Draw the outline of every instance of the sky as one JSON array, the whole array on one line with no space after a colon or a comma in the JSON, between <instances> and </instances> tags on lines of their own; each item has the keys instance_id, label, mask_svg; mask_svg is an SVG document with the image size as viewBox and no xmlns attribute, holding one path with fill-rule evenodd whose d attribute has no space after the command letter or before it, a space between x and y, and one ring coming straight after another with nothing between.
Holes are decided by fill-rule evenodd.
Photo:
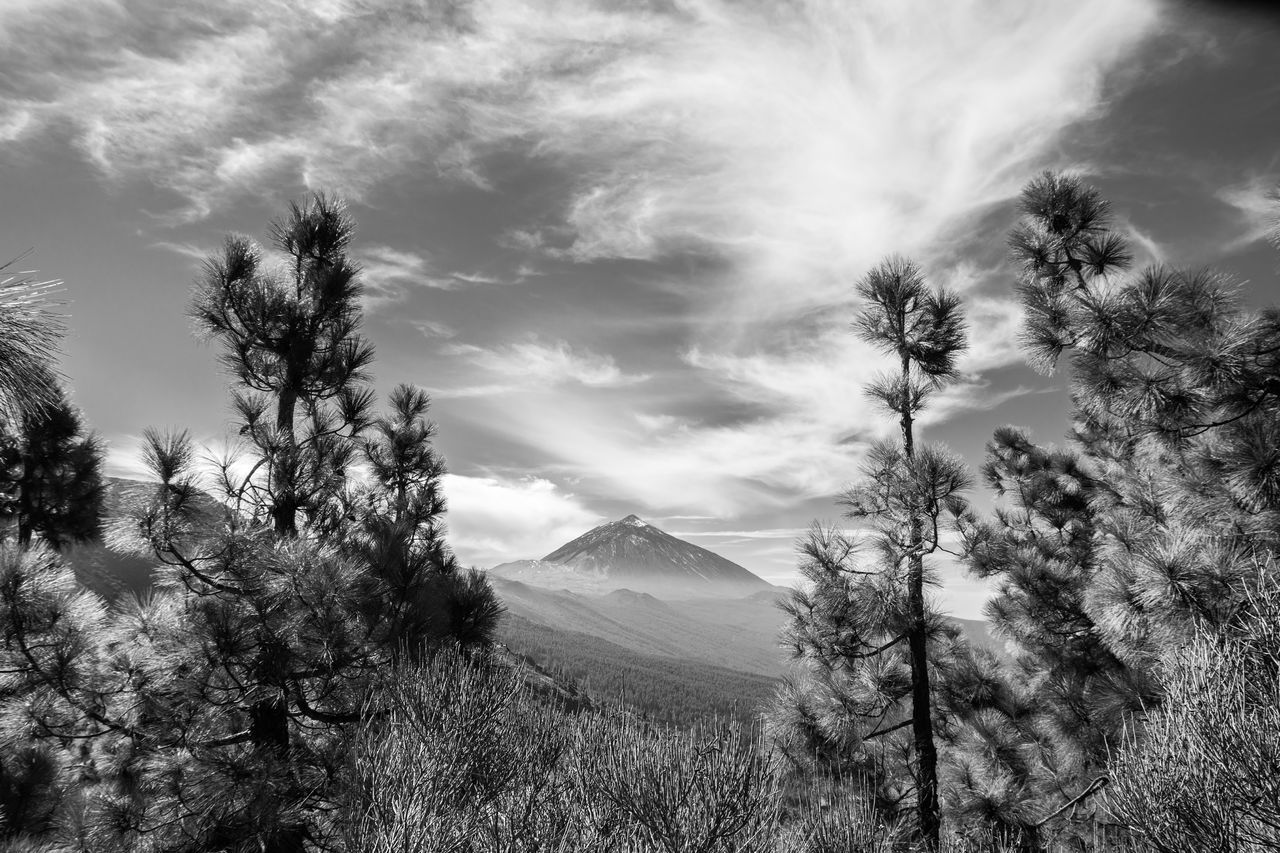
<instances>
[{"instance_id":1,"label":"sky","mask_svg":"<svg viewBox=\"0 0 1280 853\"><path fill-rule=\"evenodd\" d=\"M1154 0L489 0L430 3L383 0L0 0L0 260L31 250L21 264L61 281L68 331L61 367L87 419L108 444L111 474L138 476L138 438L146 427L187 428L212 448L227 440L230 400L214 346L195 337L185 311L201 262L233 231L264 239L271 219L312 190L340 193L360 225L353 248L366 284L364 331L377 347L376 385L383 394L402 381L428 389L446 462L451 544L466 563L481 566L543 555L594 525L633 513L783 584L794 578L796 540L813 520L839 521L835 496L856 479L862 454L893 427L860 390L886 363L851 333L857 278L887 254L907 255L963 298L972 333L961 382L937 397L923 420L923 439L948 445L976 468L994 428L1017 423L1046 443L1061 442L1068 427L1067 377L1027 369L1015 339L1021 318L1004 247L1020 187L1045 168L1074 170L1104 192L1144 262L1218 267L1239 277L1251 305L1276 303L1279 257L1265 242L1270 190L1280 182L1280 19L1250 4L1177 3ZM939 602L958 617L978 617L988 591L959 566L941 564ZM971 498L987 510L993 497L979 484Z\"/></svg>"}]
</instances>

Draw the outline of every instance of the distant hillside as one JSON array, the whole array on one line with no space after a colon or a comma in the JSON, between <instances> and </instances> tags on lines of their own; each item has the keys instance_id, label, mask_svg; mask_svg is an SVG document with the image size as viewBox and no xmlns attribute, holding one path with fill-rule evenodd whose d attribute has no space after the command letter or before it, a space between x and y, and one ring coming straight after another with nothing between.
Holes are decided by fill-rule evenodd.
<instances>
[{"instance_id":1,"label":"distant hillside","mask_svg":"<svg viewBox=\"0 0 1280 853\"><path fill-rule=\"evenodd\" d=\"M688 659L770 677L780 676L784 668L784 652L779 648L777 635L783 616L768 597L663 601L644 593L621 589L604 595L589 595L562 590L549 590L491 575L491 581L511 614L544 626L591 635L642 654Z\"/></svg>"},{"instance_id":2,"label":"distant hillside","mask_svg":"<svg viewBox=\"0 0 1280 853\"><path fill-rule=\"evenodd\" d=\"M627 588L666 599L705 596L743 596L755 591L771 589L770 585L741 566L717 554L673 536L632 514L625 518L596 527L538 560L528 560L500 565L490 570L495 575L538 586L588 593Z\"/></svg>"},{"instance_id":3,"label":"distant hillside","mask_svg":"<svg viewBox=\"0 0 1280 853\"><path fill-rule=\"evenodd\" d=\"M988 649L1000 656L1006 656L1005 641L995 635L986 621L961 619L952 617L952 621L960 627L963 635L972 647Z\"/></svg>"},{"instance_id":4,"label":"distant hillside","mask_svg":"<svg viewBox=\"0 0 1280 853\"><path fill-rule=\"evenodd\" d=\"M508 613L500 630L500 639L514 654L524 656L559 681L573 684L595 704L621 701L655 721L686 725L712 717L734 717L750 723L774 694L778 680L690 660L642 654L598 637L571 630L558 630Z\"/></svg>"},{"instance_id":5,"label":"distant hillside","mask_svg":"<svg viewBox=\"0 0 1280 853\"><path fill-rule=\"evenodd\" d=\"M688 659L770 677L781 676L790 661L779 644L779 634L786 618L777 605L788 593L777 588L741 598L704 598L664 601L644 593L621 589L601 595L546 589L491 575L491 581L511 614L546 627L586 634L643 654ZM970 643L1003 654L1003 642L991 634L985 622L954 619Z\"/></svg>"},{"instance_id":6,"label":"distant hillside","mask_svg":"<svg viewBox=\"0 0 1280 853\"><path fill-rule=\"evenodd\" d=\"M80 583L111 601L123 594L140 594L150 587L154 560L137 556L116 554L101 543L70 546L65 553ZM104 519L108 522L123 515L127 502L141 500L154 484L118 478L107 478Z\"/></svg>"}]
</instances>

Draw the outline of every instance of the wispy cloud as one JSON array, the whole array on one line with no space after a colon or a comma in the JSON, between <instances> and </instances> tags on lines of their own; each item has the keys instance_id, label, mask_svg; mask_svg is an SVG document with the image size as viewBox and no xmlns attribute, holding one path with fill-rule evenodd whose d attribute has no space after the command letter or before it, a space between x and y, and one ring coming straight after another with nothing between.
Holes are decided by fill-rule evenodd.
<instances>
[{"instance_id":1,"label":"wispy cloud","mask_svg":"<svg viewBox=\"0 0 1280 853\"><path fill-rule=\"evenodd\" d=\"M422 253L400 250L387 246L371 246L360 250L357 256L362 272L361 278L366 288L366 306L371 310L376 310L384 305L402 300L410 288L417 286L450 290L456 285L452 278L441 278L431 274L428 258Z\"/></svg>"},{"instance_id":2,"label":"wispy cloud","mask_svg":"<svg viewBox=\"0 0 1280 853\"><path fill-rule=\"evenodd\" d=\"M779 539L791 541L799 539L805 531L799 528L782 528L776 529L740 530L736 531L696 531L672 532L673 536L692 538L703 537L716 538L751 539Z\"/></svg>"},{"instance_id":3,"label":"wispy cloud","mask_svg":"<svg viewBox=\"0 0 1280 853\"><path fill-rule=\"evenodd\" d=\"M363 199L396 177L504 192L494 161L531 160L559 177L526 221L503 224L497 246L527 264L632 262L636 286L667 287L679 266L684 384L671 388L658 373L562 340L566 331L481 347L466 328L443 351L472 370L460 386L435 393L482 400L514 387L539 389L518 418L502 417L502 400L472 413L493 431L542 455L556 472L593 481L652 508L732 514L831 491L855 470L860 448L885 430L859 391L880 361L848 332L853 281L886 252L910 253L966 296L974 332L965 368L973 379L934 410L939 418L994 399L980 374L1016 360L1017 313L1003 280L970 256L978 222L1052 159L1066 129L1105 110L1107 75L1161 26L1157 0L903 0L746 3L729 0L617 4L584 0L479 0L471 4L253 2L173 7L164 0L87 0L63 6L61 18L31 7L9 15L0 43L0 130L21 145L66 131L108 182L151 181L184 199L177 219L198 219L268 187L326 187ZM453 291L508 282L481 264L460 273L435 269L429 247L374 246L362 256L374 300L399 300L411 286ZM600 405L601 388L629 388L632 406ZM601 288L625 286L603 272Z\"/></svg>"},{"instance_id":4,"label":"wispy cloud","mask_svg":"<svg viewBox=\"0 0 1280 853\"><path fill-rule=\"evenodd\" d=\"M450 339L456 337L458 333L455 328L443 322L429 320L413 319L410 324L424 337L430 339Z\"/></svg>"},{"instance_id":5,"label":"wispy cloud","mask_svg":"<svg viewBox=\"0 0 1280 853\"><path fill-rule=\"evenodd\" d=\"M1235 210L1240 220L1241 235L1227 246L1228 251L1243 247L1263 239L1280 228L1280 174L1254 175L1244 182L1220 190L1217 194L1218 199Z\"/></svg>"},{"instance_id":6,"label":"wispy cloud","mask_svg":"<svg viewBox=\"0 0 1280 853\"><path fill-rule=\"evenodd\" d=\"M362 280L367 288L366 307L375 310L391 303L402 301L414 287L441 290L455 290L471 286L516 284L524 279L523 273L509 279L474 272L438 272L429 256L423 252L403 250L383 245L375 245L359 249L356 253L362 272Z\"/></svg>"},{"instance_id":7,"label":"wispy cloud","mask_svg":"<svg viewBox=\"0 0 1280 853\"><path fill-rule=\"evenodd\" d=\"M188 242L158 241L151 245L155 248L174 253L190 260L202 263L214 253L210 250Z\"/></svg>"},{"instance_id":8,"label":"wispy cloud","mask_svg":"<svg viewBox=\"0 0 1280 853\"><path fill-rule=\"evenodd\" d=\"M546 342L534 337L524 340L489 348L468 344L449 344L443 349L449 354L465 359L498 379L501 384L492 387L507 389L534 386L552 386L564 383L574 383L593 388L616 388L646 381L650 377L643 374L628 374L620 369L612 356L574 347L562 340Z\"/></svg>"}]
</instances>

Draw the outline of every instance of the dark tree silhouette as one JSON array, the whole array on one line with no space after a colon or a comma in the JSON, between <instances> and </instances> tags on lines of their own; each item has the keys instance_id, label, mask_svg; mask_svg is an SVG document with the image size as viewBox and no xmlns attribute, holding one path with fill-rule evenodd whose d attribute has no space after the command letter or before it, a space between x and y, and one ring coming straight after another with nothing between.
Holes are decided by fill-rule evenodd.
<instances>
[{"instance_id":1,"label":"dark tree silhouette","mask_svg":"<svg viewBox=\"0 0 1280 853\"><path fill-rule=\"evenodd\" d=\"M283 269L269 267L260 248L246 237L228 237L221 255L208 261L191 310L200 328L224 345L224 362L241 387L234 396L243 431L262 453L267 477L247 481L257 504L269 511L276 532L296 535L299 511L311 520L320 514L353 457L355 436L367 425L373 395L361 386L373 357L373 347L359 334L361 286L356 268L346 256L355 225L337 200L318 194L307 207L292 205L290 216L272 225L274 246L287 258Z\"/></svg>"},{"instance_id":2,"label":"dark tree silhouette","mask_svg":"<svg viewBox=\"0 0 1280 853\"><path fill-rule=\"evenodd\" d=\"M105 489L102 471L103 448L96 436L86 433L80 414L60 392L58 398L38 415L28 415L7 429L0 427L0 522L12 522L20 545L26 547L36 534L58 551L72 544L95 540L100 536Z\"/></svg>"}]
</instances>

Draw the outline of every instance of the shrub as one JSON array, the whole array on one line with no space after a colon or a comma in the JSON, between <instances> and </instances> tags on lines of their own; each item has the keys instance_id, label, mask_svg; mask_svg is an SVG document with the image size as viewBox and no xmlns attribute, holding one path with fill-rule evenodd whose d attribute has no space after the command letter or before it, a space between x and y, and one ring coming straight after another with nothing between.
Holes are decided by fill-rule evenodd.
<instances>
[{"instance_id":1,"label":"shrub","mask_svg":"<svg viewBox=\"0 0 1280 853\"><path fill-rule=\"evenodd\" d=\"M1237 853L1280 850L1280 584L1274 574L1264 575L1262 589L1254 593L1237 624L1220 636L1203 635L1170 655L1164 663L1167 698L1160 711L1150 714L1140 729L1132 729L1111 768L1113 783L1106 791L1105 802L1115 816L1135 830L1148 849L1172 853Z\"/></svg>"},{"instance_id":2,"label":"shrub","mask_svg":"<svg viewBox=\"0 0 1280 853\"><path fill-rule=\"evenodd\" d=\"M519 670L491 661L474 661L448 651L419 666L404 664L385 678L378 701L388 712L364 726L352 750L352 770L344 820L346 849L371 853L435 853L497 851L666 851L672 853L763 853L772 849L777 799L774 769L740 725L716 724L694 732L651 726L622 711L570 715L534 692Z\"/></svg>"}]
</instances>

